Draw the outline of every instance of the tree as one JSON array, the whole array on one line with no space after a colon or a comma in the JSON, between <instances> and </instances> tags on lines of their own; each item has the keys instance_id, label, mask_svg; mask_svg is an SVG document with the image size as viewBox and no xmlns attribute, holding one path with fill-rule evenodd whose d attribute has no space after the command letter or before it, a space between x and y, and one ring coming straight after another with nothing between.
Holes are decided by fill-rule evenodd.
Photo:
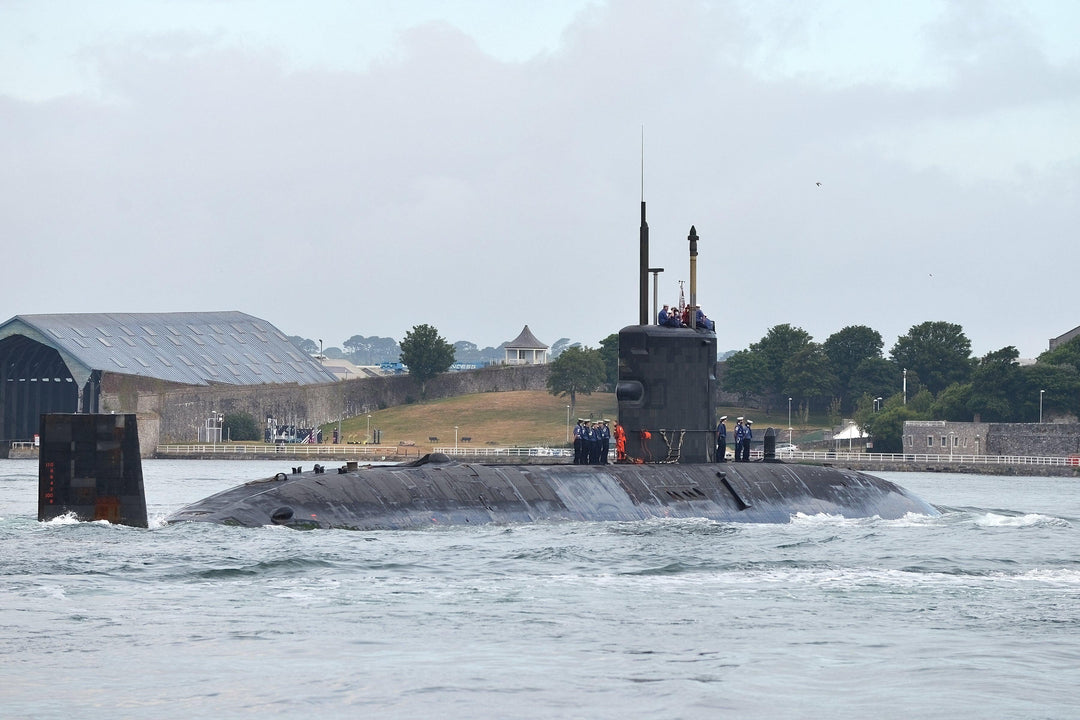
<instances>
[{"instance_id":1,"label":"tree","mask_svg":"<svg viewBox=\"0 0 1080 720\"><path fill-rule=\"evenodd\" d=\"M566 349L571 346L571 342L569 338L560 338L554 342L549 349L549 357L552 361L559 356ZM578 343L574 343L574 345L579 345Z\"/></svg>"},{"instance_id":2,"label":"tree","mask_svg":"<svg viewBox=\"0 0 1080 720\"><path fill-rule=\"evenodd\" d=\"M900 367L913 369L931 393L936 394L952 383L965 383L969 380L973 366L970 342L959 325L945 322L926 322L911 328L907 334L899 338L891 351L892 358Z\"/></svg>"},{"instance_id":3,"label":"tree","mask_svg":"<svg viewBox=\"0 0 1080 720\"><path fill-rule=\"evenodd\" d=\"M821 345L811 342L796 352L786 360L782 367L782 373L785 378L785 383L781 389L786 396L800 398L805 422L810 410L811 400L820 398L827 401L836 385L837 380L831 369L829 359L824 352Z\"/></svg>"},{"instance_id":4,"label":"tree","mask_svg":"<svg viewBox=\"0 0 1080 720\"><path fill-rule=\"evenodd\" d=\"M358 365L376 365L383 362L393 362L397 361L401 352L401 348L396 340L386 337L354 335L343 343L344 350L349 360Z\"/></svg>"},{"instance_id":5,"label":"tree","mask_svg":"<svg viewBox=\"0 0 1080 720\"><path fill-rule=\"evenodd\" d=\"M426 382L440 373L446 372L454 362L454 347L440 336L436 328L426 324L413 326L401 342L400 361L408 367L410 375L416 378L421 388L421 397L426 393Z\"/></svg>"},{"instance_id":6,"label":"tree","mask_svg":"<svg viewBox=\"0 0 1080 720\"><path fill-rule=\"evenodd\" d=\"M867 396L859 403L859 409L856 413L856 420L860 427L872 437L874 445L872 450L879 453L903 453L903 426L905 421L910 420L924 419L925 415L914 409L910 405L903 405L901 396L897 395L888 399L880 410L876 412L869 411L866 404L874 401Z\"/></svg>"},{"instance_id":7,"label":"tree","mask_svg":"<svg viewBox=\"0 0 1080 720\"><path fill-rule=\"evenodd\" d=\"M880 333L866 326L859 325L846 327L830 336L823 344L823 349L830 362L832 371L837 378L838 392L845 402L842 406L851 407L854 399L859 393L851 394L849 385L860 364L868 360L882 359L883 340Z\"/></svg>"},{"instance_id":8,"label":"tree","mask_svg":"<svg viewBox=\"0 0 1080 720\"><path fill-rule=\"evenodd\" d=\"M931 412L933 418L955 422L967 422L972 420L972 413L970 409L972 394L972 383L963 384L955 383L942 390L935 399Z\"/></svg>"},{"instance_id":9,"label":"tree","mask_svg":"<svg viewBox=\"0 0 1080 720\"><path fill-rule=\"evenodd\" d=\"M731 355L724 361L723 389L730 392L735 392L740 396L742 404L746 404L751 396L762 395L769 389L768 372L763 358L760 354L745 350L741 350Z\"/></svg>"},{"instance_id":10,"label":"tree","mask_svg":"<svg viewBox=\"0 0 1080 720\"><path fill-rule=\"evenodd\" d=\"M1070 365L1079 370L1080 370L1080 335L1069 341L1039 355L1036 361L1040 364L1057 365Z\"/></svg>"},{"instance_id":11,"label":"tree","mask_svg":"<svg viewBox=\"0 0 1080 720\"><path fill-rule=\"evenodd\" d=\"M260 441L264 439L260 428L250 414L244 413L225 413L222 423L222 432L223 438L235 441Z\"/></svg>"},{"instance_id":12,"label":"tree","mask_svg":"<svg viewBox=\"0 0 1080 720\"><path fill-rule=\"evenodd\" d=\"M558 357L549 364L549 374L546 381L550 394L563 397L570 396L571 412L576 405L576 397L578 393L589 395L604 381L604 364L598 351L587 347L571 346L563 351Z\"/></svg>"},{"instance_id":13,"label":"tree","mask_svg":"<svg viewBox=\"0 0 1080 720\"><path fill-rule=\"evenodd\" d=\"M987 354L982 358L972 374L971 392L967 405L970 414L979 415L981 420L987 422L1015 422L1021 419L1014 404L1020 397L1024 381L1018 361L1019 353L1015 347L1009 346Z\"/></svg>"},{"instance_id":14,"label":"tree","mask_svg":"<svg viewBox=\"0 0 1080 720\"><path fill-rule=\"evenodd\" d=\"M289 336L289 340L303 353L309 355L315 355L319 349L317 343L310 339L306 339L299 336Z\"/></svg>"},{"instance_id":15,"label":"tree","mask_svg":"<svg viewBox=\"0 0 1080 720\"><path fill-rule=\"evenodd\" d=\"M891 361L881 357L877 358L867 358L858 364L849 378L847 388L847 393L852 403L862 395L869 395L872 399L879 397L885 398L902 391L903 382L902 371Z\"/></svg>"},{"instance_id":16,"label":"tree","mask_svg":"<svg viewBox=\"0 0 1080 720\"><path fill-rule=\"evenodd\" d=\"M782 371L785 361L810 343L812 339L808 333L800 328L794 328L787 324L782 324L770 328L766 335L758 342L751 344L750 350L761 354L764 360L774 392L780 392L785 383Z\"/></svg>"},{"instance_id":17,"label":"tree","mask_svg":"<svg viewBox=\"0 0 1080 720\"><path fill-rule=\"evenodd\" d=\"M747 352L757 356L754 367L754 374L763 373L764 381L760 388L749 392L761 394L766 403L766 413L770 406L778 402L784 388L788 383L784 371L785 362L810 344L812 338L808 333L800 328L794 328L787 324L781 324L770 329L760 341L751 345ZM737 372L736 378L741 382L749 378L740 377ZM735 358L734 354L727 362Z\"/></svg>"},{"instance_id":18,"label":"tree","mask_svg":"<svg viewBox=\"0 0 1080 720\"><path fill-rule=\"evenodd\" d=\"M1044 412L1077 414L1080 409L1078 402L1080 395L1080 372L1071 364L1051 365L1040 361L1033 365L1021 367L1021 373L1024 380L1018 397L1015 402L1018 421L1033 422L1038 421L1040 390L1045 391L1042 398Z\"/></svg>"},{"instance_id":19,"label":"tree","mask_svg":"<svg viewBox=\"0 0 1080 720\"><path fill-rule=\"evenodd\" d=\"M614 389L618 381L619 371L619 337L617 333L613 333L600 341L600 347L598 350L601 359L604 365L604 383Z\"/></svg>"}]
</instances>

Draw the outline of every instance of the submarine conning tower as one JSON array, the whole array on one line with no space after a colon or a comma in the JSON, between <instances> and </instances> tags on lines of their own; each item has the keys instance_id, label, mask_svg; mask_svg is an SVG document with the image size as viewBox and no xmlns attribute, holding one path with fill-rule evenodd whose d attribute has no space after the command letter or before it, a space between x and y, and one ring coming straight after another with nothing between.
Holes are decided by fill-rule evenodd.
<instances>
[{"instance_id":1,"label":"submarine conning tower","mask_svg":"<svg viewBox=\"0 0 1080 720\"><path fill-rule=\"evenodd\" d=\"M634 461L695 463L712 462L715 451L714 438L717 342L715 331L690 327L675 328L649 324L645 309L647 305L647 283L641 282L641 324L622 328L619 333L619 378L616 391L619 411L619 421L626 435L626 456ZM690 247L691 311L696 310L697 289L696 284L697 232L692 226L688 238ZM641 204L641 273L643 278L648 270L648 227L645 220L645 202Z\"/></svg>"}]
</instances>

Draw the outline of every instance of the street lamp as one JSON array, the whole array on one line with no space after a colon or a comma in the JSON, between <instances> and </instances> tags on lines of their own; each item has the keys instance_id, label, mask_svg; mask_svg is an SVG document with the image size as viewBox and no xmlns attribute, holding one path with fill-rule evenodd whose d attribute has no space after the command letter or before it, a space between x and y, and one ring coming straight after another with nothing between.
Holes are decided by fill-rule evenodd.
<instances>
[{"instance_id":1,"label":"street lamp","mask_svg":"<svg viewBox=\"0 0 1080 720\"><path fill-rule=\"evenodd\" d=\"M371 414L367 414L367 428L366 432L365 443L370 443L370 424Z\"/></svg>"},{"instance_id":2,"label":"street lamp","mask_svg":"<svg viewBox=\"0 0 1080 720\"><path fill-rule=\"evenodd\" d=\"M788 399L788 409L789 431L789 445L793 444L792 443L792 424L791 420L792 406L792 399L790 396Z\"/></svg>"},{"instance_id":3,"label":"street lamp","mask_svg":"<svg viewBox=\"0 0 1080 720\"><path fill-rule=\"evenodd\" d=\"M883 397L878 397L874 399L874 411L877 412L881 409L883 401Z\"/></svg>"},{"instance_id":4,"label":"street lamp","mask_svg":"<svg viewBox=\"0 0 1080 720\"><path fill-rule=\"evenodd\" d=\"M1039 423L1042 424L1043 420L1043 398L1045 390L1041 388L1039 398Z\"/></svg>"},{"instance_id":5,"label":"street lamp","mask_svg":"<svg viewBox=\"0 0 1080 720\"><path fill-rule=\"evenodd\" d=\"M458 426L454 426L455 434L455 453L457 452L458 448Z\"/></svg>"}]
</instances>

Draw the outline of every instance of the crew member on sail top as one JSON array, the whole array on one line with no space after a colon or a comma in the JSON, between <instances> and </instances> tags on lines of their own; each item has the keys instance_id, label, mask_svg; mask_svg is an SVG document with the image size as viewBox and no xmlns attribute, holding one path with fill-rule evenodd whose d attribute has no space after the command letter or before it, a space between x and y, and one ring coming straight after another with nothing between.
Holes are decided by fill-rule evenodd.
<instances>
[{"instance_id":1,"label":"crew member on sail top","mask_svg":"<svg viewBox=\"0 0 1080 720\"><path fill-rule=\"evenodd\" d=\"M657 324L661 326L667 326L669 322L669 306L666 304L664 304L657 317Z\"/></svg>"}]
</instances>

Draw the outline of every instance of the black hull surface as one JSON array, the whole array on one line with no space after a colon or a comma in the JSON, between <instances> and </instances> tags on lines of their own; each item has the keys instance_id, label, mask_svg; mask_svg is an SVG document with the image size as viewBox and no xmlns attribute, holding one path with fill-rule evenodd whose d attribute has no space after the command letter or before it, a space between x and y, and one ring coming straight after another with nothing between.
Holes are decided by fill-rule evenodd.
<instances>
[{"instance_id":1,"label":"black hull surface","mask_svg":"<svg viewBox=\"0 0 1080 720\"><path fill-rule=\"evenodd\" d=\"M454 462L444 457L428 457L409 465L366 467L347 471L303 472L250 482L189 505L168 517L167 522L196 521L253 527L275 524L301 529L328 528L366 530L416 528L447 525L549 521L629 521L656 518L703 518L721 522L786 523L796 514L895 519L910 514L939 515L934 507L893 483L864 473L821 466L772 463L705 464L624 464L601 466L559 465L490 465Z\"/></svg>"}]
</instances>

